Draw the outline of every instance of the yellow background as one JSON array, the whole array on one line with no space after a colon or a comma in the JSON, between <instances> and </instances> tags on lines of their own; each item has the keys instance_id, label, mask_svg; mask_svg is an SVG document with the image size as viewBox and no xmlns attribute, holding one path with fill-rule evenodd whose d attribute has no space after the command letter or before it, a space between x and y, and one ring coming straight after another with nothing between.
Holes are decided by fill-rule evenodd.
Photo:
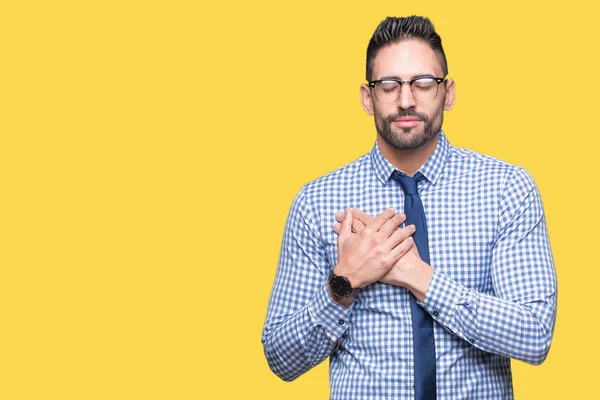
<instances>
[{"instance_id":1,"label":"yellow background","mask_svg":"<svg viewBox=\"0 0 600 400\"><path fill-rule=\"evenodd\" d=\"M260 338L287 213L297 191L304 184L370 151L375 137L373 122L360 108L358 87L364 80L364 60L368 39L385 15L429 15L443 39L452 78L457 81L457 102L443 126L452 144L482 152L525 167L534 177L542 194L559 280L559 308L554 340L548 360L537 368L513 361L515 391L519 399L587 398L597 391L598 336L597 327L599 269L597 260L598 102L598 11L586 1L534 4L523 1L481 2L304 2L101 1L0 1L0 399L322 399L328 397L327 361L292 383L284 383L271 373L264 358Z\"/></svg>"}]
</instances>

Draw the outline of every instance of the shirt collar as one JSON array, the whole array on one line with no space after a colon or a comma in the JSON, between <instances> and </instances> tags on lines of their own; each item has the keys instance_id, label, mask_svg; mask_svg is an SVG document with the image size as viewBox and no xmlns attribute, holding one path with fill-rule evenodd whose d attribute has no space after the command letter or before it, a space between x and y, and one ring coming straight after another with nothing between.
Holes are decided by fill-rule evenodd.
<instances>
[{"instance_id":1,"label":"shirt collar","mask_svg":"<svg viewBox=\"0 0 600 400\"><path fill-rule=\"evenodd\" d=\"M443 131L440 131L438 138L438 143L434 152L429 158L418 170L424 175L426 179L434 185L440 176L450 152L450 144ZM376 141L371 153L372 164L376 177L386 186L392 174L397 169L382 154Z\"/></svg>"}]
</instances>

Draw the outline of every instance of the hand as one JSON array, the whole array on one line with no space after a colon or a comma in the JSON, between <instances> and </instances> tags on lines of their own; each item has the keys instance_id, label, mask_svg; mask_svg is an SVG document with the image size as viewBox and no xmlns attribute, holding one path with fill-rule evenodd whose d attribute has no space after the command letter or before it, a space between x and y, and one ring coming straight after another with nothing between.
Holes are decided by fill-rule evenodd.
<instances>
[{"instance_id":1,"label":"hand","mask_svg":"<svg viewBox=\"0 0 600 400\"><path fill-rule=\"evenodd\" d=\"M358 209L353 208L349 210L351 210L353 215L352 233L358 233L362 231L373 219L372 215L367 214L362 211ZM335 214L335 218L340 223L334 223L333 230L339 235L341 231L341 223L344 219L346 213L342 211Z\"/></svg>"},{"instance_id":2,"label":"hand","mask_svg":"<svg viewBox=\"0 0 600 400\"><path fill-rule=\"evenodd\" d=\"M362 288L382 278L403 255L409 250L413 243L411 236L415 229L414 224L398 229L406 218L404 214L395 214L393 209L388 209L369 222L358 234L352 234L353 218L353 210L346 210L344 218L339 228L338 247L338 263L334 269L334 274L348 277L353 288Z\"/></svg>"},{"instance_id":3,"label":"hand","mask_svg":"<svg viewBox=\"0 0 600 400\"><path fill-rule=\"evenodd\" d=\"M423 261L420 256L417 247L413 242L410 248L379 281L393 285L407 287L416 296L419 301L423 301L430 282L433 275L433 268ZM352 226L352 233L360 233L374 218L358 209L352 209L353 215L355 215ZM336 221L342 221L344 213L339 211L336 215ZM341 226L337 222L333 227L334 231L339 234Z\"/></svg>"}]
</instances>

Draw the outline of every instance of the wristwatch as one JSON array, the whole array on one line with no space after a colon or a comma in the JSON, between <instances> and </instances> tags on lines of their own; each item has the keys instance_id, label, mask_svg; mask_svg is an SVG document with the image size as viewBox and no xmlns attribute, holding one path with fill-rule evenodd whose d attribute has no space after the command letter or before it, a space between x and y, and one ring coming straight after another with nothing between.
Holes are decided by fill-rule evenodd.
<instances>
[{"instance_id":1,"label":"wristwatch","mask_svg":"<svg viewBox=\"0 0 600 400\"><path fill-rule=\"evenodd\" d=\"M354 298L358 293L359 289L353 289L350 282L347 277L343 276L338 276L331 270L328 280L331 289L334 294L339 297Z\"/></svg>"}]
</instances>

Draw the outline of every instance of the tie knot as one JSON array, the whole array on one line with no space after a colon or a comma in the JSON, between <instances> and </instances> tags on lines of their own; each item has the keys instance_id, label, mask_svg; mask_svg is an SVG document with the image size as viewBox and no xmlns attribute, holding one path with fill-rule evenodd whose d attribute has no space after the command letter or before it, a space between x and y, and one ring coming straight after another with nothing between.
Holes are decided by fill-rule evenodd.
<instances>
[{"instance_id":1,"label":"tie knot","mask_svg":"<svg viewBox=\"0 0 600 400\"><path fill-rule=\"evenodd\" d=\"M417 187L417 182L424 176L419 172L412 177L400 174L397 170L392 174L392 178L397 181L400 185L404 193L408 195L418 194Z\"/></svg>"}]
</instances>

